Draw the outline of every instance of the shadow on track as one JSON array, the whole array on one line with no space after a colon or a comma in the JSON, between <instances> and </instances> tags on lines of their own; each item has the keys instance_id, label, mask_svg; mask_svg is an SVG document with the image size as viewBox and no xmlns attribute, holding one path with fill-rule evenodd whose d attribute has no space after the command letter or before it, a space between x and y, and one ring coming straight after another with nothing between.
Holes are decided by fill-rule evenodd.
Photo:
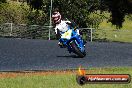
<instances>
[{"instance_id":1,"label":"shadow on track","mask_svg":"<svg viewBox=\"0 0 132 88\"><path fill-rule=\"evenodd\" d=\"M81 58L79 56L73 55L66 55L62 56L56 56L59 58Z\"/></svg>"}]
</instances>

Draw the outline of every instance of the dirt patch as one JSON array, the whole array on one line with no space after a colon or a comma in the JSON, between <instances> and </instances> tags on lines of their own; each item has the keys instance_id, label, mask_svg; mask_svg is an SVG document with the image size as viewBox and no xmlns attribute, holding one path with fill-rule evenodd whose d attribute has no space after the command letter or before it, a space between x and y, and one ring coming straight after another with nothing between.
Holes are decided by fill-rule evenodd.
<instances>
[{"instance_id":1,"label":"dirt patch","mask_svg":"<svg viewBox=\"0 0 132 88\"><path fill-rule=\"evenodd\" d=\"M71 74L75 74L78 72L76 71L23 71L21 72L0 72L0 78L13 78L23 76L39 76L52 75L52 74L57 75Z\"/></svg>"},{"instance_id":2,"label":"dirt patch","mask_svg":"<svg viewBox=\"0 0 132 88\"><path fill-rule=\"evenodd\" d=\"M0 72L0 78L11 78L23 76L38 76L53 75L59 75L72 74L76 74L74 75L78 74L79 74L79 73L78 69L74 70L66 70L58 71L60 70L55 71L57 70L53 71L23 71L9 72ZM86 70L86 74L95 74L104 72L108 69L86 69L85 72Z\"/></svg>"}]
</instances>

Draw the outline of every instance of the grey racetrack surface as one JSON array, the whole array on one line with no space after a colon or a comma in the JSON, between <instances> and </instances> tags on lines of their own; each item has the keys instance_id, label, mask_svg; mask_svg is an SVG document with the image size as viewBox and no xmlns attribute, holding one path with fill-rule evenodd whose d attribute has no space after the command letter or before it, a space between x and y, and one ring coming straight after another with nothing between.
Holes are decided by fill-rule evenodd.
<instances>
[{"instance_id":1,"label":"grey racetrack surface","mask_svg":"<svg viewBox=\"0 0 132 88\"><path fill-rule=\"evenodd\" d=\"M87 55L85 58L79 58L75 57L75 54L71 53L70 55L67 50L68 49L62 49L58 47L57 43L58 41L39 40L21 39L9 39L0 38L0 71L11 71L30 70L57 70L74 69L78 68L81 64L84 68L95 67L113 67L118 66L118 67L122 66L129 67L127 66L132 66L132 43L118 43L92 42L93 43L88 42L86 45L86 49Z\"/></svg>"}]
</instances>

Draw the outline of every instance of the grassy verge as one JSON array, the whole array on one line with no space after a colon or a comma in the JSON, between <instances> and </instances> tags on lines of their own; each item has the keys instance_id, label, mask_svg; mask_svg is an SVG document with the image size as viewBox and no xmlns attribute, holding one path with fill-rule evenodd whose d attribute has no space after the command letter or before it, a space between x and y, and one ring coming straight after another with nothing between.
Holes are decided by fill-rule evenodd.
<instances>
[{"instance_id":1,"label":"grassy verge","mask_svg":"<svg viewBox=\"0 0 132 88\"><path fill-rule=\"evenodd\" d=\"M126 17L124 24L123 22L123 27L120 29L116 29L116 28L114 25L113 27L111 23L107 23L107 22L105 19L99 26L99 30L98 28L95 32L96 35L95 40L106 41L110 41L125 42L131 42L132 44L132 24L131 26L132 21L127 18Z\"/></svg>"},{"instance_id":2,"label":"grassy verge","mask_svg":"<svg viewBox=\"0 0 132 88\"><path fill-rule=\"evenodd\" d=\"M54 72L49 73L47 72L48 73L43 72L31 73L0 73L1 77L0 75L0 87L3 88L107 88L105 87L112 88L132 88L132 83L126 84L87 84L83 86L78 85L76 82L76 77L77 71L74 71L70 72L58 72L54 73ZM113 68L92 68L88 70L87 69L87 74L128 74L132 75L132 70L131 72L132 67L122 67L116 68L117 67Z\"/></svg>"}]
</instances>

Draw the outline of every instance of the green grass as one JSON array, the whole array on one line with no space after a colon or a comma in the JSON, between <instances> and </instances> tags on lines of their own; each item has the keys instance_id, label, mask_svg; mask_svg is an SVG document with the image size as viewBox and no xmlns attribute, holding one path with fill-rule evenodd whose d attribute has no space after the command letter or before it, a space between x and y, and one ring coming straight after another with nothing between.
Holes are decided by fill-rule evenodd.
<instances>
[{"instance_id":1,"label":"green grass","mask_svg":"<svg viewBox=\"0 0 132 88\"><path fill-rule=\"evenodd\" d=\"M69 73L65 74L57 74L41 75L39 76L35 75L29 76L29 75L13 77L12 78L8 77L4 78L0 78L0 88L132 88L132 83L126 84L88 84L81 86L77 84L76 80L76 76L75 72L70 74ZM113 68L91 68L88 70L87 71L88 74L128 74L132 75L132 67L122 67L124 68L118 67L120 68L117 67Z\"/></svg>"},{"instance_id":2,"label":"green grass","mask_svg":"<svg viewBox=\"0 0 132 88\"><path fill-rule=\"evenodd\" d=\"M113 27L111 23L107 23L107 22L105 19L99 26L99 30L98 28L95 32L95 34L97 34L96 38L95 39L103 40L110 41L125 42L131 42L132 44L132 21L126 18L124 24L123 22L123 27L120 29L116 29L116 28L114 25Z\"/></svg>"}]
</instances>

